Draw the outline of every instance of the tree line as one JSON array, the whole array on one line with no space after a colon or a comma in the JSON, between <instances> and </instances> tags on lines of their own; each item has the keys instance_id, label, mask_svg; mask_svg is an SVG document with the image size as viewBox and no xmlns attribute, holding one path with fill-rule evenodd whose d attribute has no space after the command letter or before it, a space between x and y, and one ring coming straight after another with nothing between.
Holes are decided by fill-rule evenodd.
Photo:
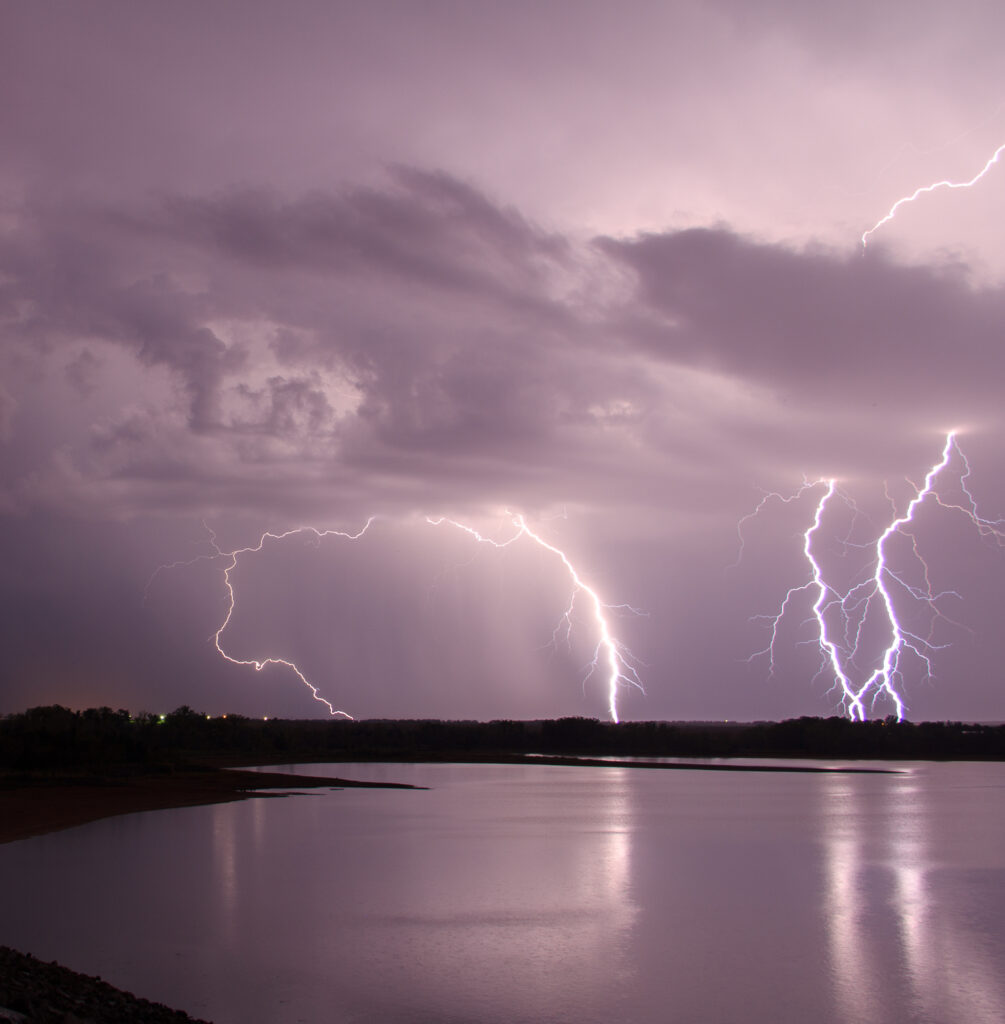
<instances>
[{"instance_id":1,"label":"tree line","mask_svg":"<svg viewBox=\"0 0 1005 1024\"><path fill-rule=\"evenodd\" d=\"M192 763L269 763L335 760L450 760L533 754L599 756L737 758L1005 759L1005 726L946 722L853 722L841 717L804 717L777 722L734 723L626 722L618 724L580 717L527 721L360 720L264 720L235 715L211 717L184 706L164 715L98 708L76 711L54 704L0 717L0 769L6 772L127 769L170 770Z\"/></svg>"}]
</instances>

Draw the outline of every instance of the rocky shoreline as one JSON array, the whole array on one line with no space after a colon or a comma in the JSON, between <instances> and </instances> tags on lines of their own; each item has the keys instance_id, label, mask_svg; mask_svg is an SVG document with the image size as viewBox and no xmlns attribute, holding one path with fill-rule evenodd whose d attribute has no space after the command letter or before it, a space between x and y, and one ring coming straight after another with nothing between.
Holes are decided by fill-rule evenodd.
<instances>
[{"instance_id":1,"label":"rocky shoreline","mask_svg":"<svg viewBox=\"0 0 1005 1024\"><path fill-rule=\"evenodd\" d=\"M122 991L100 979L75 972L55 963L47 963L29 955L0 945L0 1022L7 1024L209 1024L185 1013Z\"/></svg>"}]
</instances>

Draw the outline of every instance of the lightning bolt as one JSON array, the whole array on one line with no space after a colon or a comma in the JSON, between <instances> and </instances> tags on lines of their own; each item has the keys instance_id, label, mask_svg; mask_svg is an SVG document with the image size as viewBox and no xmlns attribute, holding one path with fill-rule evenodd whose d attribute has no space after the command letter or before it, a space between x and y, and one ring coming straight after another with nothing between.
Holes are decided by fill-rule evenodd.
<instances>
[{"instance_id":1,"label":"lightning bolt","mask_svg":"<svg viewBox=\"0 0 1005 1024\"><path fill-rule=\"evenodd\" d=\"M268 541L281 541L292 536L311 535L318 541L331 535L354 541L360 540L376 519L371 515L359 531L355 533L332 529L319 529L308 526L298 527L281 533L263 532L255 544L227 551L219 546L216 534L204 521L203 525L209 535L212 553L199 555L187 560L179 560L156 568L145 587L144 600L154 580L160 572L192 565L204 561L224 561L222 575L227 598L226 610L222 621L210 638L217 652L228 662L242 666L253 666L258 672L270 665L282 666L290 670L311 692L313 699L324 705L331 716L352 719L350 714L337 708L321 694L319 690L292 660L277 657L253 658L239 658L229 653L223 646L222 637L232 619L236 606L236 595L232 574L236 569L241 556L261 552Z\"/></svg>"},{"instance_id":2,"label":"lightning bolt","mask_svg":"<svg viewBox=\"0 0 1005 1024\"><path fill-rule=\"evenodd\" d=\"M871 567L865 578L842 591L829 581L815 547L828 507L837 499L858 513L850 497L840 491L834 478L807 482L789 499L775 494L765 496L752 515L759 513L771 497L788 503L813 488L823 487L812 521L803 534L803 552L809 568L809 579L788 590L775 616L762 616L770 622L769 643L748 660L767 655L773 673L780 625L800 593L815 594L808 621L812 623L821 657L820 673L830 672L842 706L851 720L865 721L867 702L871 710L881 698L892 703L897 719L902 721L906 707L901 692L905 658L913 655L929 678L932 674L931 653L942 647L906 627L898 610L897 596L904 595L928 606L936 616L943 617L938 602L946 596L960 596L954 591L934 592L927 567L913 532L917 512L927 500L964 515L983 537L990 537L1001 546L1005 538L1001 521L981 518L968 484L971 468L957 441L955 431L948 432L940 459L931 467L901 515L896 513L872 544ZM887 638L881 655L872 670L857 671L857 662L863 659L862 642L866 621L879 617ZM922 584L912 584L891 563L890 545L896 536L910 537L911 555L921 571ZM955 456L964 466L958 481L965 501L953 502L941 497L936 488L939 477L944 474Z\"/></svg>"},{"instance_id":3,"label":"lightning bolt","mask_svg":"<svg viewBox=\"0 0 1005 1024\"><path fill-rule=\"evenodd\" d=\"M213 635L214 647L227 662L243 666L253 666L257 672L269 665L278 665L288 668L311 692L313 699L326 706L330 715L351 719L351 714L335 708L333 704L321 695L318 689L294 662L285 658L270 657L259 659L244 659L233 656L224 649L221 638L232 618L237 603L231 573L236 569L240 555L261 552L267 540L280 541L294 535L311 534L319 541L325 537L336 536L355 541L365 534L375 519L372 515L358 532L352 533L332 529L320 530L313 527L299 527L280 534L266 532L261 535L257 544L227 552L222 551L217 545L215 535L210 535L217 555L227 560L222 573L228 597L228 603L225 617Z\"/></svg>"},{"instance_id":4,"label":"lightning bolt","mask_svg":"<svg viewBox=\"0 0 1005 1024\"><path fill-rule=\"evenodd\" d=\"M565 552L547 541L529 527L521 514L511 516L515 533L505 541L499 541L485 536L472 527L445 517L427 517L427 522L436 527L446 523L469 534L477 541L498 548L508 547L524 536L554 555L561 561L572 582L573 588L569 603L553 633L553 640L562 632L568 637L572 629L572 619L577 596L582 592L587 598L598 638L586 678L605 667L607 678L608 711L612 722L619 722L617 703L621 684L627 684L644 692L634 656L612 633L606 612L620 609L641 614L629 605L606 605L595 590L585 582Z\"/></svg>"},{"instance_id":5,"label":"lightning bolt","mask_svg":"<svg viewBox=\"0 0 1005 1024\"><path fill-rule=\"evenodd\" d=\"M467 533L480 542L503 549L524 536L560 559L572 582L573 588L569 603L553 633L553 641L564 630L567 639L571 633L577 595L583 593L588 600L598 637L593 658L586 679L606 665L608 685L608 708L613 721L618 722L617 698L620 685L629 684L644 692L633 655L612 633L606 613L613 610L627 610L635 614L643 614L627 605L605 605L597 592L584 581L566 554L531 529L522 515L512 515L512 524L517 530L508 540L501 542L484 536L475 529L452 519L426 517L426 523L435 526L447 523ZM147 590L160 571L191 565L201 561L223 561L222 576L227 599L223 619L211 637L214 647L221 657L232 664L250 666L259 672L269 665L281 666L292 672L310 691L313 698L327 708L330 715L351 719L349 712L338 709L325 698L296 663L290 659L272 656L257 658L235 656L224 646L223 637L234 615L237 599L233 575L242 557L261 552L268 542L277 542L293 536L312 535L317 541L334 536L353 541L360 540L369 529L377 517L371 516L357 533L303 526L280 533L264 532L255 544L231 550L220 548L215 532L203 523L209 535L212 552L158 567L151 576Z\"/></svg>"},{"instance_id":6,"label":"lightning bolt","mask_svg":"<svg viewBox=\"0 0 1005 1024\"><path fill-rule=\"evenodd\" d=\"M893 219L900 208L919 199L923 195L931 193L941 189L967 189L978 183L991 169L998 161L1005 148L1005 143L998 147L979 172L968 181L958 182L943 180L918 188L911 194L898 199L883 217L861 235L861 244L863 251L866 249L869 237L881 227Z\"/></svg>"},{"instance_id":7,"label":"lightning bolt","mask_svg":"<svg viewBox=\"0 0 1005 1024\"><path fill-rule=\"evenodd\" d=\"M787 505L797 500L808 490L823 485L825 492L816 506L813 522L803 534L803 551L811 570L810 578L805 582L788 590L776 614L772 616L754 616L755 620L768 618L770 622L770 636L768 644L761 650L751 655L748 662L762 656L767 656L769 660L769 676L775 672L775 653L780 627L797 595L815 589L818 595L813 606L813 616L818 626L818 643L822 653L830 663L838 679L846 679L841 664L841 656L836 644L829 637L825 611L834 603L830 599L831 591L813 554L812 538L819 529L828 503L837 491L836 480L805 481L793 495L783 496L774 492L765 495L754 511L741 519L738 528L741 544L741 557L743 541L742 527L744 523L760 514L770 500L776 499Z\"/></svg>"}]
</instances>

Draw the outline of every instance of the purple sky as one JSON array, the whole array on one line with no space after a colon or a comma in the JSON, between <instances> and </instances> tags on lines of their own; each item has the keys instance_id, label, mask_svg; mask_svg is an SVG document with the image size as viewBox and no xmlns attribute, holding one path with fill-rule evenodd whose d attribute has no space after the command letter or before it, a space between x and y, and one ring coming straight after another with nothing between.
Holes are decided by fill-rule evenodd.
<instances>
[{"instance_id":1,"label":"purple sky","mask_svg":"<svg viewBox=\"0 0 1005 1024\"><path fill-rule=\"evenodd\" d=\"M211 645L228 608L222 559L159 567L257 543L262 531L306 526L353 531L378 516L362 540L292 538L243 557L232 575L237 601L224 645L236 658L291 658L335 705L359 717L523 718L607 714L604 679L582 680L595 638L582 601L570 645L549 646L570 592L562 563L526 538L501 552L424 518L446 514L503 539L511 509L562 550L606 601L644 610L610 620L640 661L646 693L622 692L620 714L629 719L758 719L836 711L806 623L811 600L795 601L769 674L764 619L809 572L801 548L820 489L744 522L742 560L737 525L770 490L791 495L805 478L839 477L861 515L835 514L819 537L830 573L850 587L869 543L907 502L954 427L970 462L969 489L988 518L1005 514L1002 395L1005 372L1005 160L971 190L942 190L903 208L861 248L859 238L902 196L931 181L970 179L1005 139L1000 50L1005 14L999 3L848 4L607 2L116 2L3 4L0 27L0 713L49 702L306 717L327 714L289 670L228 666ZM903 691L910 719L1005 719L1004 551L950 510L927 505L914 536L946 619L908 610L910 628L932 635L934 679L907 661ZM960 500L958 462L946 473L946 500Z\"/></svg>"}]
</instances>

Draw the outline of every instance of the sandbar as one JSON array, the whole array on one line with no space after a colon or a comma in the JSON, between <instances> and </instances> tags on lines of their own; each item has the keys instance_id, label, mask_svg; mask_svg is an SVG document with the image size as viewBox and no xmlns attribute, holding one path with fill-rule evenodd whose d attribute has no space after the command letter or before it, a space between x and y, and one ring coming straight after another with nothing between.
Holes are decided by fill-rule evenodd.
<instances>
[{"instance_id":1,"label":"sandbar","mask_svg":"<svg viewBox=\"0 0 1005 1024\"><path fill-rule=\"evenodd\" d=\"M107 817L146 811L282 795L268 790L295 791L320 788L417 788L403 784L359 782L336 778L228 769L204 769L107 779L88 777L14 777L0 778L0 844L74 827Z\"/></svg>"}]
</instances>

